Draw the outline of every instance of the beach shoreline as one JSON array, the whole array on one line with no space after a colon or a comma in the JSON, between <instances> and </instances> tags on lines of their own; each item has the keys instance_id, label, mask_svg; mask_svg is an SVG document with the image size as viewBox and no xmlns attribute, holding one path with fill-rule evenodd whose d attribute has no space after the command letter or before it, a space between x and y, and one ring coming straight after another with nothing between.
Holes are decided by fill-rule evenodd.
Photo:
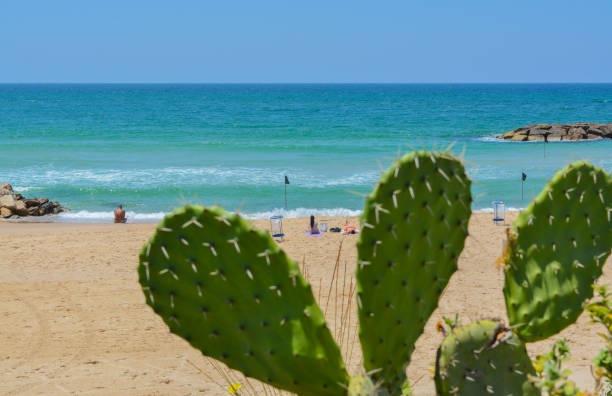
<instances>
[{"instance_id":1,"label":"beach shoreline","mask_svg":"<svg viewBox=\"0 0 612 396\"><path fill-rule=\"evenodd\" d=\"M16 223L0 222L1 253L0 268L0 315L5 325L0 341L0 393L21 394L60 394L65 392L103 394L226 394L226 390L193 367L191 363L221 381L203 357L183 340L171 334L161 320L147 305L137 280L138 255L143 245L154 232L156 223ZM506 227L493 225L491 214L475 213L471 218L466 246L460 257L458 267L417 344L407 373L418 395L434 395L432 373L436 350L443 336L435 331L435 323L443 317L458 314L462 323L493 317L507 321L503 296L503 273L495 267L495 260L500 256ZM357 236L326 233L324 237L312 238L305 235L308 219L282 219L286 238L278 244L297 262L312 286L315 297L323 307L330 298L326 317L333 333L338 330L341 312L347 310L357 255L356 248ZM590 362L603 345L596 326L591 324L584 313L577 322L549 340L527 344L531 358L548 351L553 341L566 337L573 356L566 366L573 371L571 378L583 389L592 389L594 383L590 373ZM344 342L343 351L350 372L355 375L360 369L360 351L353 303L349 342ZM331 217L328 226L359 225L359 217ZM339 250L338 290L330 293L330 284ZM605 269L600 284L612 283L612 272ZM265 230L269 230L269 220L259 220L252 223ZM506 222L509 226L518 212L510 212Z\"/></svg>"},{"instance_id":2,"label":"beach shoreline","mask_svg":"<svg viewBox=\"0 0 612 396\"><path fill-rule=\"evenodd\" d=\"M64 214L33 217L23 217L15 219L4 219L0 218L0 223L18 224L22 223L31 224L45 223L56 224L104 224L113 223L113 212L109 211L104 219L97 218L91 219L80 219L68 217ZM363 212L359 210L348 211L348 215L324 215L325 211L314 209L310 212L306 209L300 207L299 212L302 214L298 216L286 216L282 210L266 212L266 216L260 215L255 216L250 213L237 213L247 220L255 222L268 221L271 216L276 215L282 215L284 219L302 219L306 222L309 217L303 213L311 213L318 219L336 219L359 218ZM142 216L149 216L146 220L137 219L133 220L133 214L128 216L128 224L157 224L168 214L159 213L154 217L149 214L136 214ZM473 213L489 214L493 213L494 208L482 208L478 209L473 209ZM510 216L514 213L518 213L525 208L519 208L511 207L506 209L506 214Z\"/></svg>"}]
</instances>

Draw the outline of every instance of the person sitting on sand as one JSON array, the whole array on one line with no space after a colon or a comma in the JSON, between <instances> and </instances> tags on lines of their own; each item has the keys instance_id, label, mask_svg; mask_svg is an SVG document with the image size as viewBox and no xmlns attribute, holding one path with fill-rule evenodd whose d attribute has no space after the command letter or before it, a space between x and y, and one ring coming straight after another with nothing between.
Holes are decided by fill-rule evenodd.
<instances>
[{"instance_id":1,"label":"person sitting on sand","mask_svg":"<svg viewBox=\"0 0 612 396\"><path fill-rule=\"evenodd\" d=\"M317 222L315 222L315 219L313 215L311 215L310 218L309 231L311 235L319 234L320 233Z\"/></svg>"},{"instance_id":2,"label":"person sitting on sand","mask_svg":"<svg viewBox=\"0 0 612 396\"><path fill-rule=\"evenodd\" d=\"M125 213L125 211L122 207L122 205L118 205L118 206L114 211L114 223L126 223L127 219Z\"/></svg>"}]
</instances>

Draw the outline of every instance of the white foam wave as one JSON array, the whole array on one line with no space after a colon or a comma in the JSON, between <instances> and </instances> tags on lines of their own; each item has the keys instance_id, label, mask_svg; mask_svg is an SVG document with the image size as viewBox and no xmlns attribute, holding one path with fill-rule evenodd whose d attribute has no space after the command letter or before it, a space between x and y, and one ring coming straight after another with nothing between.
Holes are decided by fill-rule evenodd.
<instances>
[{"instance_id":1,"label":"white foam wave","mask_svg":"<svg viewBox=\"0 0 612 396\"><path fill-rule=\"evenodd\" d=\"M28 186L22 187L24 186L13 186L13 191L14 189L15 193L21 193L34 190L40 189L40 187Z\"/></svg>"},{"instance_id":2,"label":"white foam wave","mask_svg":"<svg viewBox=\"0 0 612 396\"><path fill-rule=\"evenodd\" d=\"M479 141L488 142L505 142L506 140L499 139L495 137L497 135L493 135L491 136L484 136L476 138L475 140Z\"/></svg>"},{"instance_id":3,"label":"white foam wave","mask_svg":"<svg viewBox=\"0 0 612 396\"><path fill-rule=\"evenodd\" d=\"M288 210L278 208L268 211L255 212L251 213L242 213L241 215L246 218L254 220L263 219L267 219L275 215L281 215L286 218L305 218L313 215L317 217L334 216L359 216L362 212L359 210L353 210L345 208L325 208L321 209L307 208L300 208Z\"/></svg>"},{"instance_id":4,"label":"white foam wave","mask_svg":"<svg viewBox=\"0 0 612 396\"><path fill-rule=\"evenodd\" d=\"M272 216L277 215L281 215L286 218L304 218L313 215L318 217L333 216L359 216L362 211L343 208L325 208L321 209L309 208L300 208L288 210L278 208L268 211L264 211L239 214L247 219L254 220L268 219ZM79 211L65 212L56 216L57 221L80 222L112 222L114 218L113 211L93 211L81 210ZM142 213L127 211L126 214L129 222L156 222L161 220L167 214L162 212Z\"/></svg>"},{"instance_id":5,"label":"white foam wave","mask_svg":"<svg viewBox=\"0 0 612 396\"><path fill-rule=\"evenodd\" d=\"M93 222L101 221L99 222L108 222L113 221L114 217L113 211L104 212L102 211L93 211L81 210L79 211L74 211L61 213L56 217L61 221ZM146 213L138 213L131 211L127 211L126 214L128 221L147 222L152 221L160 221L166 214L162 212Z\"/></svg>"},{"instance_id":6,"label":"white foam wave","mask_svg":"<svg viewBox=\"0 0 612 396\"><path fill-rule=\"evenodd\" d=\"M65 170L51 169L43 171L38 168L22 168L13 172L12 179L17 181L21 180L39 186L35 187L24 187L23 191L42 186L57 184L67 184L79 186L106 186L143 187L177 185L229 185L274 186L282 184L285 174L289 176L291 183L300 187L313 188L337 186L368 185L375 183L379 176L378 172L370 170L346 175L333 176L300 168L288 168L216 167L168 167L164 168L132 169L107 169Z\"/></svg>"},{"instance_id":7,"label":"white foam wave","mask_svg":"<svg viewBox=\"0 0 612 396\"><path fill-rule=\"evenodd\" d=\"M287 210L280 208L265 211L240 213L240 215L249 220L258 220L269 219L271 216L280 215L286 218L307 218L312 215L319 217L335 217L360 216L363 211L344 208L302 208ZM59 221L76 222L112 222L114 217L113 211L95 211L79 210L81 211L64 212L54 217ZM140 213L129 211L125 213L128 218L128 222L156 222L162 220L167 213L162 212ZM474 209L474 213L493 213L493 208L484 208ZM525 208L507 207L506 212L523 210Z\"/></svg>"}]
</instances>

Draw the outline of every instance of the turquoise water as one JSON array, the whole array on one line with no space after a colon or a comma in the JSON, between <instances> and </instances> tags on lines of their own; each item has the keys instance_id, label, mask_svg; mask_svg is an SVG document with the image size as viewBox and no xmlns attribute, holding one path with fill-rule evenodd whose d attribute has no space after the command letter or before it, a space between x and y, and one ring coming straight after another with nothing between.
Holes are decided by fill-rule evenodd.
<instances>
[{"instance_id":1,"label":"turquoise water","mask_svg":"<svg viewBox=\"0 0 612 396\"><path fill-rule=\"evenodd\" d=\"M476 181L474 209L488 209L492 200L504 200L508 207L524 207L556 170L573 160L585 159L612 171L612 141L567 143L515 143L495 141L492 136L527 124L542 122L612 122L612 84L538 85L439 84L425 85L0 85L0 182L7 181L27 196L47 196L73 209L61 219L81 221L107 220L116 204L123 203L133 220L155 220L183 202L217 203L231 210L238 208L249 217L263 218L275 212L291 216L358 214L364 199L347 191L369 192L380 175L379 163L386 168L397 153L423 147L444 148L454 142L453 152L460 153L464 147L470 175ZM292 183L287 187L288 211L284 211L284 174ZM521 171L526 172L525 199L521 199Z\"/></svg>"}]
</instances>

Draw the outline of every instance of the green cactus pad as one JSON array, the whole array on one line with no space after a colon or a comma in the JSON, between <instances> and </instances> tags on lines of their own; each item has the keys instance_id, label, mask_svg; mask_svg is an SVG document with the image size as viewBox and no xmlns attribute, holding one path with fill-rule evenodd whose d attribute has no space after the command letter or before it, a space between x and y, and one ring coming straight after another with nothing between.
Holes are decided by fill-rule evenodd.
<instances>
[{"instance_id":1,"label":"green cactus pad","mask_svg":"<svg viewBox=\"0 0 612 396\"><path fill-rule=\"evenodd\" d=\"M454 329L444 340L438 350L436 362L435 382L438 396L452 396L495 395L506 396L539 395L538 390L528 381L528 375L535 375L535 371L527 354L523 343L512 333L496 321L479 321L463 327Z\"/></svg>"},{"instance_id":2,"label":"green cactus pad","mask_svg":"<svg viewBox=\"0 0 612 396\"><path fill-rule=\"evenodd\" d=\"M612 179L604 171L580 160L570 165L558 172L529 206L522 212L514 223L514 229L511 235L505 260L506 264L504 293L509 320L514 330L524 341L531 342L550 337L576 321L583 310L585 300L593 296L592 286L602 273L602 267L612 248Z\"/></svg>"},{"instance_id":3,"label":"green cactus pad","mask_svg":"<svg viewBox=\"0 0 612 396\"><path fill-rule=\"evenodd\" d=\"M217 207L186 206L169 215L160 223L155 234L143 248L140 256L139 279L148 304L161 316L172 332L182 337L205 355L216 359L248 376L301 395L343 395L348 384L348 377L338 347L334 341L308 284L302 276L297 263L289 259L266 232L257 230L237 215L231 215Z\"/></svg>"},{"instance_id":4,"label":"green cactus pad","mask_svg":"<svg viewBox=\"0 0 612 396\"><path fill-rule=\"evenodd\" d=\"M371 376L394 394L399 393L406 377L405 372L416 342L432 312L436 309L441 294L457 267L457 260L464 246L471 209L470 182L460 161L448 153L417 152L408 154L393 164L382 176L380 182L366 202L362 222L362 231L358 244L357 285L361 343L366 371L378 370Z\"/></svg>"}]
</instances>

